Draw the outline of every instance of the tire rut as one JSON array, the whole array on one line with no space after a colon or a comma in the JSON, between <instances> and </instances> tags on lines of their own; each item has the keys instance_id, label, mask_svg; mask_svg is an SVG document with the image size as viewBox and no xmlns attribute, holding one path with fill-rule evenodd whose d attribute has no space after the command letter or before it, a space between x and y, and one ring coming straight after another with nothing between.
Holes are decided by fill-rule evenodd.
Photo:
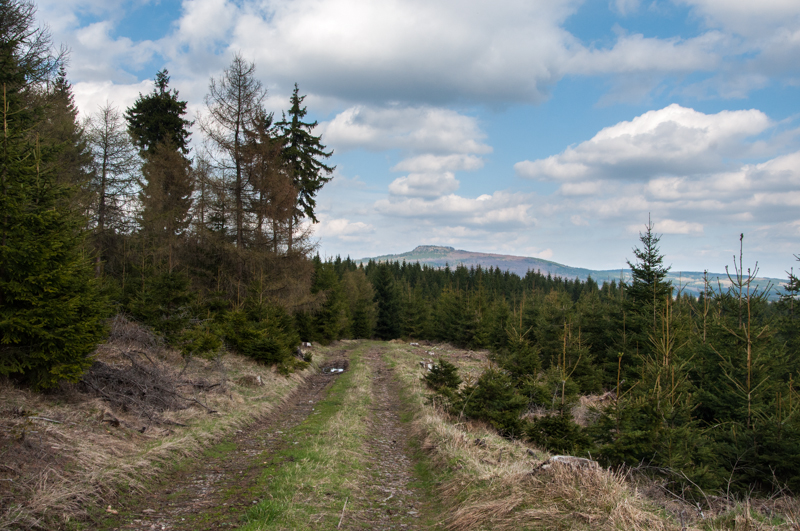
<instances>
[{"instance_id":1,"label":"tire rut","mask_svg":"<svg viewBox=\"0 0 800 531\"><path fill-rule=\"evenodd\" d=\"M216 453L212 450L201 457L193 459L189 468L171 472L147 494L133 499L119 508L120 518L109 525L108 518L96 529L147 531L155 530L170 531L195 531L241 527L243 514L265 494L256 486L264 465L273 453L291 443L283 438L285 433L302 422L312 413L315 404L325 396L337 373L321 372L312 375L280 405L266 416L259 419L222 442L224 450ZM347 367L347 360L327 361L323 367Z\"/></svg>"},{"instance_id":2,"label":"tire rut","mask_svg":"<svg viewBox=\"0 0 800 531\"><path fill-rule=\"evenodd\" d=\"M373 401L370 417L367 421L368 430L364 445L368 463L365 483L360 486L361 494L351 510L345 511L341 529L401 530L415 530L429 528L424 522L426 506L422 489L414 485L413 464L409 445L411 438L407 425L401 421L402 404L400 400L401 388L378 350L371 350L364 358L371 368Z\"/></svg>"}]
</instances>

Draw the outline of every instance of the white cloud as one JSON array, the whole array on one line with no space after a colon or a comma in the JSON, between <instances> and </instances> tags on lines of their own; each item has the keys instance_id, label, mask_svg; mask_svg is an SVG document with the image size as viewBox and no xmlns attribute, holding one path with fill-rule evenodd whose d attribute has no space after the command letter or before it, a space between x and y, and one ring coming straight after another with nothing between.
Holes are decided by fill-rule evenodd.
<instances>
[{"instance_id":1,"label":"white cloud","mask_svg":"<svg viewBox=\"0 0 800 531\"><path fill-rule=\"evenodd\" d=\"M455 98L543 101L548 89L560 76L561 65L575 39L559 26L574 10L577 4L574 0L518 0L489 4L475 0L458 2L452 1L389 0L369 3L352 0L276 0L265 3L262 11L253 5L247 16L239 19L234 45L255 58L278 78L289 82L300 79L315 92L334 93L347 98L374 100L396 100L438 102Z\"/></svg>"},{"instance_id":2,"label":"white cloud","mask_svg":"<svg viewBox=\"0 0 800 531\"><path fill-rule=\"evenodd\" d=\"M743 36L759 38L780 32L784 28L798 28L800 24L800 4L794 0L766 0L759 2L754 2L750 0L676 0L681 3L692 6L698 15L703 17L708 25L712 27L720 27L726 30Z\"/></svg>"},{"instance_id":3,"label":"white cloud","mask_svg":"<svg viewBox=\"0 0 800 531\"><path fill-rule=\"evenodd\" d=\"M414 197L398 201L380 200L376 202L375 207L378 212L388 216L417 219L447 226L487 227L505 228L533 226L536 221L529 212L532 206L527 195L521 194L514 194L506 192L496 192L492 195L484 194L474 199L467 198L453 194L442 196L432 200Z\"/></svg>"},{"instance_id":4,"label":"white cloud","mask_svg":"<svg viewBox=\"0 0 800 531\"><path fill-rule=\"evenodd\" d=\"M581 0L512 0L490 4L476 0L389 0L367 4L354 0L182 0L180 16L163 37L150 41L114 35L114 30L130 12L156 8L158 0L39 0L41 18L52 26L56 42L62 42L74 51L70 75L75 82L133 83L139 70L161 59L179 82L187 84L186 93L201 99L210 75L220 72L234 50L255 61L265 81L285 92L297 81L312 95L343 101L382 104L388 101L435 105L454 102L542 102L548 98L551 88L566 75L615 76L612 99L645 97L665 79L691 72L718 72L683 90L696 94L740 97L781 77L785 83L800 82L800 66L795 59L800 51L800 10L795 0L776 0L754 3L743 0L675 0L691 6L695 14L705 20L709 30L693 36L660 38L621 31L607 47L584 43L564 29L564 23L581 7ZM640 0L610 0L609 8L624 16L640 9Z\"/></svg>"},{"instance_id":5,"label":"white cloud","mask_svg":"<svg viewBox=\"0 0 800 531\"><path fill-rule=\"evenodd\" d=\"M329 145L339 150L359 148L371 150L399 149L410 152L434 154L453 154L488 153L493 150L483 142L485 135L480 129L475 119L447 109L428 107L390 107L354 106L340 113L331 121L320 124L320 129Z\"/></svg>"},{"instance_id":6,"label":"white cloud","mask_svg":"<svg viewBox=\"0 0 800 531\"><path fill-rule=\"evenodd\" d=\"M589 222L581 216L579 215L572 215L570 218L571 223L576 226L589 226Z\"/></svg>"},{"instance_id":7,"label":"white cloud","mask_svg":"<svg viewBox=\"0 0 800 531\"><path fill-rule=\"evenodd\" d=\"M604 184L602 181L587 181L585 182L568 182L561 185L559 191L562 195L569 196L576 196L595 195L602 191Z\"/></svg>"},{"instance_id":8,"label":"white cloud","mask_svg":"<svg viewBox=\"0 0 800 531\"><path fill-rule=\"evenodd\" d=\"M195 48L213 48L219 41L228 36L233 29L237 18L242 16L236 5L226 0L183 0L183 14L178 22L176 39Z\"/></svg>"},{"instance_id":9,"label":"white cloud","mask_svg":"<svg viewBox=\"0 0 800 531\"><path fill-rule=\"evenodd\" d=\"M355 222L343 218L335 219L324 219L322 216L319 224L313 225L314 234L319 237L332 238L336 238L343 241L355 241L376 231L373 225L359 221Z\"/></svg>"},{"instance_id":10,"label":"white cloud","mask_svg":"<svg viewBox=\"0 0 800 531\"><path fill-rule=\"evenodd\" d=\"M109 80L125 84L137 81L136 76L130 73L139 69L152 59L158 51L158 45L150 40L134 41L126 37L112 38L113 22L108 19L75 29L72 37L69 42L71 49L71 57L80 59L70 61L70 77L83 81L105 82Z\"/></svg>"},{"instance_id":11,"label":"white cloud","mask_svg":"<svg viewBox=\"0 0 800 531\"><path fill-rule=\"evenodd\" d=\"M391 106L387 107L357 106L340 113L329 122L321 124L320 128L326 142L337 150L360 148L378 151L398 149L411 156L392 166L391 171L407 171L411 173L394 180L389 186L390 194L397 197L408 197L432 199L455 192L460 187L454 172L480 169L485 162L476 154L490 153L492 148L483 142L484 136L475 119L450 110L430 107L411 107Z\"/></svg>"},{"instance_id":12,"label":"white cloud","mask_svg":"<svg viewBox=\"0 0 800 531\"><path fill-rule=\"evenodd\" d=\"M800 4L794 0L769 0L758 2L743 0L675 0L679 3L691 6L695 16L703 20L708 27L718 31L726 36L727 45L718 51L726 57L726 62L715 76L689 87L685 92L695 96L706 97L719 95L728 98L745 98L754 90L765 87L776 82L792 84L800 80L800 64L795 60L800 52Z\"/></svg>"},{"instance_id":13,"label":"white cloud","mask_svg":"<svg viewBox=\"0 0 800 531\"><path fill-rule=\"evenodd\" d=\"M447 172L442 174L412 173L407 176L401 177L392 182L389 186L390 193L397 196L401 196L433 198L454 192L458 189L459 183L455 178L454 173Z\"/></svg>"},{"instance_id":14,"label":"white cloud","mask_svg":"<svg viewBox=\"0 0 800 531\"><path fill-rule=\"evenodd\" d=\"M152 91L154 84L150 79L142 82L129 85L115 84L109 81L103 82L80 82L73 85L73 92L76 104L83 114L93 114L107 102L122 110L132 106L140 93L146 94Z\"/></svg>"},{"instance_id":15,"label":"white cloud","mask_svg":"<svg viewBox=\"0 0 800 531\"><path fill-rule=\"evenodd\" d=\"M623 16L636 12L639 8L640 0L613 0L610 4L613 9L618 13Z\"/></svg>"},{"instance_id":16,"label":"white cloud","mask_svg":"<svg viewBox=\"0 0 800 531\"><path fill-rule=\"evenodd\" d=\"M442 155L425 154L406 159L392 167L390 171L429 172L456 171L470 171L479 169L483 167L484 163L482 158L471 155L462 154Z\"/></svg>"},{"instance_id":17,"label":"white cloud","mask_svg":"<svg viewBox=\"0 0 800 531\"><path fill-rule=\"evenodd\" d=\"M559 181L601 177L606 179L643 180L666 175L694 175L724 170L728 156L745 157L748 146L744 140L769 128L773 122L759 110L733 111L722 111L716 114L706 114L673 104L665 108L648 112L628 122L622 122L602 130L591 139L548 158L517 163L515 167L518 174L528 178Z\"/></svg>"},{"instance_id":18,"label":"white cloud","mask_svg":"<svg viewBox=\"0 0 800 531\"><path fill-rule=\"evenodd\" d=\"M659 220L654 223L654 228L655 232L663 234L688 234L701 235L703 232L703 225L699 223L667 219Z\"/></svg>"},{"instance_id":19,"label":"white cloud","mask_svg":"<svg viewBox=\"0 0 800 531\"><path fill-rule=\"evenodd\" d=\"M594 49L584 48L578 49L570 59L567 68L567 72L588 75L593 75L613 73L676 72L708 71L717 66L720 60L719 50L725 36L717 32L710 32L698 37L686 40L675 38L665 39L647 38L640 34L620 36L612 48Z\"/></svg>"}]
</instances>

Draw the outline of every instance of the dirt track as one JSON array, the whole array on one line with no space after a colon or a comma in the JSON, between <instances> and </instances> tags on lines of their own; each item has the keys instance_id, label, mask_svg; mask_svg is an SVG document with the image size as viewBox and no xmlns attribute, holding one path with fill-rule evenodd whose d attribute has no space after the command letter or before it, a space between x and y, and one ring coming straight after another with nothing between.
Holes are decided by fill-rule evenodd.
<instances>
[{"instance_id":1,"label":"dirt track","mask_svg":"<svg viewBox=\"0 0 800 531\"><path fill-rule=\"evenodd\" d=\"M365 452L367 456L369 473L360 489L362 494L343 522L341 529L361 529L382 530L399 529L410 530L427 528L422 522L426 507L422 490L414 486L413 465L408 449L410 436L400 417L402 409L399 385L382 359L379 351L373 349L366 354L365 361L369 364L372 375L372 404L370 417L367 421L368 433L365 442Z\"/></svg>"},{"instance_id":2,"label":"dirt track","mask_svg":"<svg viewBox=\"0 0 800 531\"><path fill-rule=\"evenodd\" d=\"M114 507L119 515L107 514L91 528L109 530L157 530L188 531L236 528L243 524L243 514L268 494L258 482L266 463L292 442L283 435L303 421L311 414L316 403L327 395L328 389L337 376L326 371L311 376L282 406L265 418L253 423L184 468L166 475L158 485L144 496L132 499L121 507ZM410 435L401 420L400 388L377 349L372 349L362 358L371 376L371 391L372 401L368 418L364 418L366 433L362 449L367 471L358 478L341 523L341 529L422 529L428 526L424 523L425 501L421 489L414 486L413 465L409 452ZM341 359L327 362L326 366L347 367L347 353L343 351Z\"/></svg>"},{"instance_id":3,"label":"dirt track","mask_svg":"<svg viewBox=\"0 0 800 531\"><path fill-rule=\"evenodd\" d=\"M159 530L190 531L235 528L242 524L241 514L264 494L254 489L265 458L287 443L281 435L306 419L336 377L328 372L311 375L290 397L285 403L267 417L257 420L219 445L219 453L212 450L186 467L169 474L150 492L127 502L126 506L113 508L119 512L119 517L104 518L102 522L95 522L96 529L117 530ZM346 365L346 359L327 362L325 367Z\"/></svg>"}]
</instances>

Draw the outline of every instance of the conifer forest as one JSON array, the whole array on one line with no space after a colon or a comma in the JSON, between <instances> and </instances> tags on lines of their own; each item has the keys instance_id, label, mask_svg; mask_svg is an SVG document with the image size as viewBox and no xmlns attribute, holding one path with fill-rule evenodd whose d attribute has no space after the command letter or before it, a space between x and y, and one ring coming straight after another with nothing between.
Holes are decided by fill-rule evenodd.
<instances>
[{"instance_id":1,"label":"conifer forest","mask_svg":"<svg viewBox=\"0 0 800 531\"><path fill-rule=\"evenodd\" d=\"M108 318L120 313L150 328L186 357L214 358L232 350L289 373L308 364L294 354L300 342L366 338L445 342L465 348L489 350L493 363L475 380L443 360L425 377L433 400L454 414L488 422L506 437L524 439L553 452L590 457L605 466L636 466L696 492L800 492L800 363L800 320L795 311L800 283L793 274L777 300L750 284L758 268L743 238L724 285L711 278L698 298L665 280L668 269L652 224L644 223L630 263L633 280L605 283L558 278L530 270L524 277L492 268L432 268L415 263L357 263L349 258L321 259L308 230L316 220L316 195L332 177L331 152L315 132L298 85L280 118L265 111L266 90L255 76L256 66L237 54L221 76L210 79L204 108L194 123L187 118L187 103L171 85L167 69L154 73L154 88L125 110L109 104L80 120L70 86L67 57L53 46L47 30L35 23L36 6L24 0L0 1L0 73L3 131L0 159L0 376L40 392L80 377L92 365L92 351L106 338ZM602 397L587 419L573 419L572 408L585 396ZM204 134L204 141L190 142L193 124Z\"/></svg>"}]
</instances>

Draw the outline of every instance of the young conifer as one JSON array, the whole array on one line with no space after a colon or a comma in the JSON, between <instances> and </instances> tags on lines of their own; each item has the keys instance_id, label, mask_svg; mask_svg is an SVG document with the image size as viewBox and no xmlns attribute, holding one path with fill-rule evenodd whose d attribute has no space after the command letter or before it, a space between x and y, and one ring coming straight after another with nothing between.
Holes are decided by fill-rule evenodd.
<instances>
[{"instance_id":1,"label":"young conifer","mask_svg":"<svg viewBox=\"0 0 800 531\"><path fill-rule=\"evenodd\" d=\"M69 209L68 188L57 181L56 168L57 150L42 148L49 143L36 133L44 110L29 93L46 73L50 59L47 32L34 26L35 10L32 4L19 0L0 4L2 23L0 41L0 115L3 126L0 138L0 374L16 376L39 388L53 387L61 380L77 380L91 363L89 355L103 336L105 309L83 250L82 219Z\"/></svg>"}]
</instances>

